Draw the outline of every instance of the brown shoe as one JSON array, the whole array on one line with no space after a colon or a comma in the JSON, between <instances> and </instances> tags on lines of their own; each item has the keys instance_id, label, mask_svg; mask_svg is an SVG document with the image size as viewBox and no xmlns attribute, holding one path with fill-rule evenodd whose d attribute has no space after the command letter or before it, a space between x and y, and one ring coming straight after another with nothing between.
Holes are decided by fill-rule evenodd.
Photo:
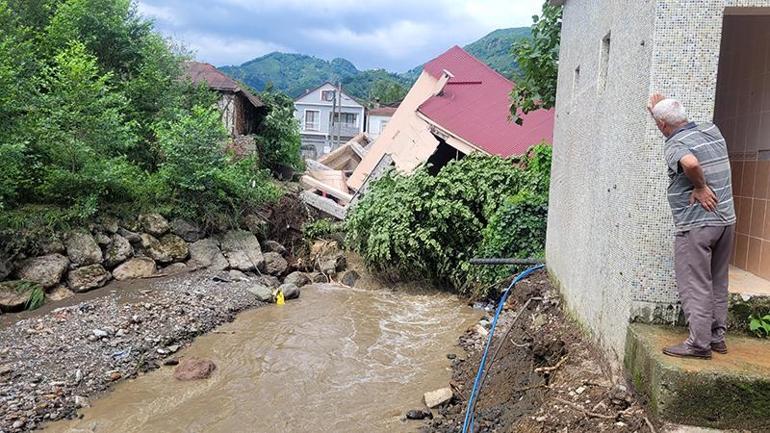
<instances>
[{"instance_id":1,"label":"brown shoe","mask_svg":"<svg viewBox=\"0 0 770 433\"><path fill-rule=\"evenodd\" d=\"M682 344L680 344L664 348L663 351L664 354L670 356L684 358L711 359L711 349L699 349L693 348L683 342Z\"/></svg>"},{"instance_id":2,"label":"brown shoe","mask_svg":"<svg viewBox=\"0 0 770 433\"><path fill-rule=\"evenodd\" d=\"M717 352L721 354L726 354L728 353L728 349L725 341L720 341L722 342L715 343L711 343L711 350Z\"/></svg>"}]
</instances>

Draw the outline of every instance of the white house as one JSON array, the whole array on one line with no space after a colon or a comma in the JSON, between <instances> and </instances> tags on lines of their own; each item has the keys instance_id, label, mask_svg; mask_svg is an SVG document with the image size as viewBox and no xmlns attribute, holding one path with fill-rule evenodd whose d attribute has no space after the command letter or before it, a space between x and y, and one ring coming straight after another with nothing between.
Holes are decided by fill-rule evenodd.
<instances>
[{"instance_id":1,"label":"white house","mask_svg":"<svg viewBox=\"0 0 770 433\"><path fill-rule=\"evenodd\" d=\"M299 120L302 139L302 152L305 157L314 158L330 152L340 145L345 143L358 134L364 132L365 122L365 107L344 92L338 92L336 86L327 82L319 87L309 91L295 100L295 116Z\"/></svg>"},{"instance_id":2,"label":"white house","mask_svg":"<svg viewBox=\"0 0 770 433\"><path fill-rule=\"evenodd\" d=\"M395 104L394 105L382 106L370 109L367 113L366 131L372 139L378 138L395 113L399 105Z\"/></svg>"}]
</instances>

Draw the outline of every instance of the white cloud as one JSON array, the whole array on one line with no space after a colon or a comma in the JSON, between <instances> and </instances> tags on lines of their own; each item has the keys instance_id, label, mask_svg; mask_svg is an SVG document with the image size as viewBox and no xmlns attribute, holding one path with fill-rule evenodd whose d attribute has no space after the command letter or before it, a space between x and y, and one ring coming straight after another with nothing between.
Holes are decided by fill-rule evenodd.
<instances>
[{"instance_id":1,"label":"white cloud","mask_svg":"<svg viewBox=\"0 0 770 433\"><path fill-rule=\"evenodd\" d=\"M270 42L257 39L229 38L209 34L191 33L186 33L173 37L181 42L195 53L197 59L218 66L234 64L240 64L246 60L264 55L274 51L293 52L290 48Z\"/></svg>"},{"instance_id":2,"label":"white cloud","mask_svg":"<svg viewBox=\"0 0 770 433\"><path fill-rule=\"evenodd\" d=\"M178 20L170 7L156 6L143 2L138 2L137 8L140 14L153 19L166 22L172 24L178 24Z\"/></svg>"},{"instance_id":3,"label":"white cloud","mask_svg":"<svg viewBox=\"0 0 770 433\"><path fill-rule=\"evenodd\" d=\"M332 29L318 28L303 30L303 34L319 42L343 48L369 52L373 56L384 55L392 59L400 59L407 56L417 49L423 48L429 44L430 36L436 29L430 25L408 21L399 21L391 24L387 27L364 32L356 32L347 28L336 28Z\"/></svg>"}]
</instances>

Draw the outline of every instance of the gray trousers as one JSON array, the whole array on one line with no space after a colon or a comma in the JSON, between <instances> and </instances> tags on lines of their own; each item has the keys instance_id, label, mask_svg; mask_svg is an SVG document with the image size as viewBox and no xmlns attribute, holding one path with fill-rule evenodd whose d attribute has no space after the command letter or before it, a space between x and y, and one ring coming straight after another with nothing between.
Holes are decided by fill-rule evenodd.
<instances>
[{"instance_id":1,"label":"gray trousers","mask_svg":"<svg viewBox=\"0 0 770 433\"><path fill-rule=\"evenodd\" d=\"M725 226L701 227L677 234L675 240L675 268L678 290L689 329L689 335L686 344L698 349L710 349L710 344L723 341L726 328L728 297L728 279L729 264L732 253L735 225Z\"/></svg>"}]
</instances>

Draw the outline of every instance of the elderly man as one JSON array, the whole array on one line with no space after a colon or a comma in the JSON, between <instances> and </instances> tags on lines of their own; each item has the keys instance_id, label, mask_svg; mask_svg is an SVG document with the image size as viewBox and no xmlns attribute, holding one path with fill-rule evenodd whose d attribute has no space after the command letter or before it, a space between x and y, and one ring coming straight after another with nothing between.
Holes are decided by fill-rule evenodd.
<instances>
[{"instance_id":1,"label":"elderly man","mask_svg":"<svg viewBox=\"0 0 770 433\"><path fill-rule=\"evenodd\" d=\"M697 124L689 121L684 108L679 101L655 94L650 97L648 108L659 129L666 138L664 150L670 181L667 194L676 228L675 247L675 273L680 298L689 328L689 338L681 344L664 348L665 355L680 357L711 359L712 351L728 353L724 337L726 327L728 288L728 268L733 245L735 223L736 219L731 186L731 173L726 143L718 127L710 123Z\"/></svg>"}]
</instances>

